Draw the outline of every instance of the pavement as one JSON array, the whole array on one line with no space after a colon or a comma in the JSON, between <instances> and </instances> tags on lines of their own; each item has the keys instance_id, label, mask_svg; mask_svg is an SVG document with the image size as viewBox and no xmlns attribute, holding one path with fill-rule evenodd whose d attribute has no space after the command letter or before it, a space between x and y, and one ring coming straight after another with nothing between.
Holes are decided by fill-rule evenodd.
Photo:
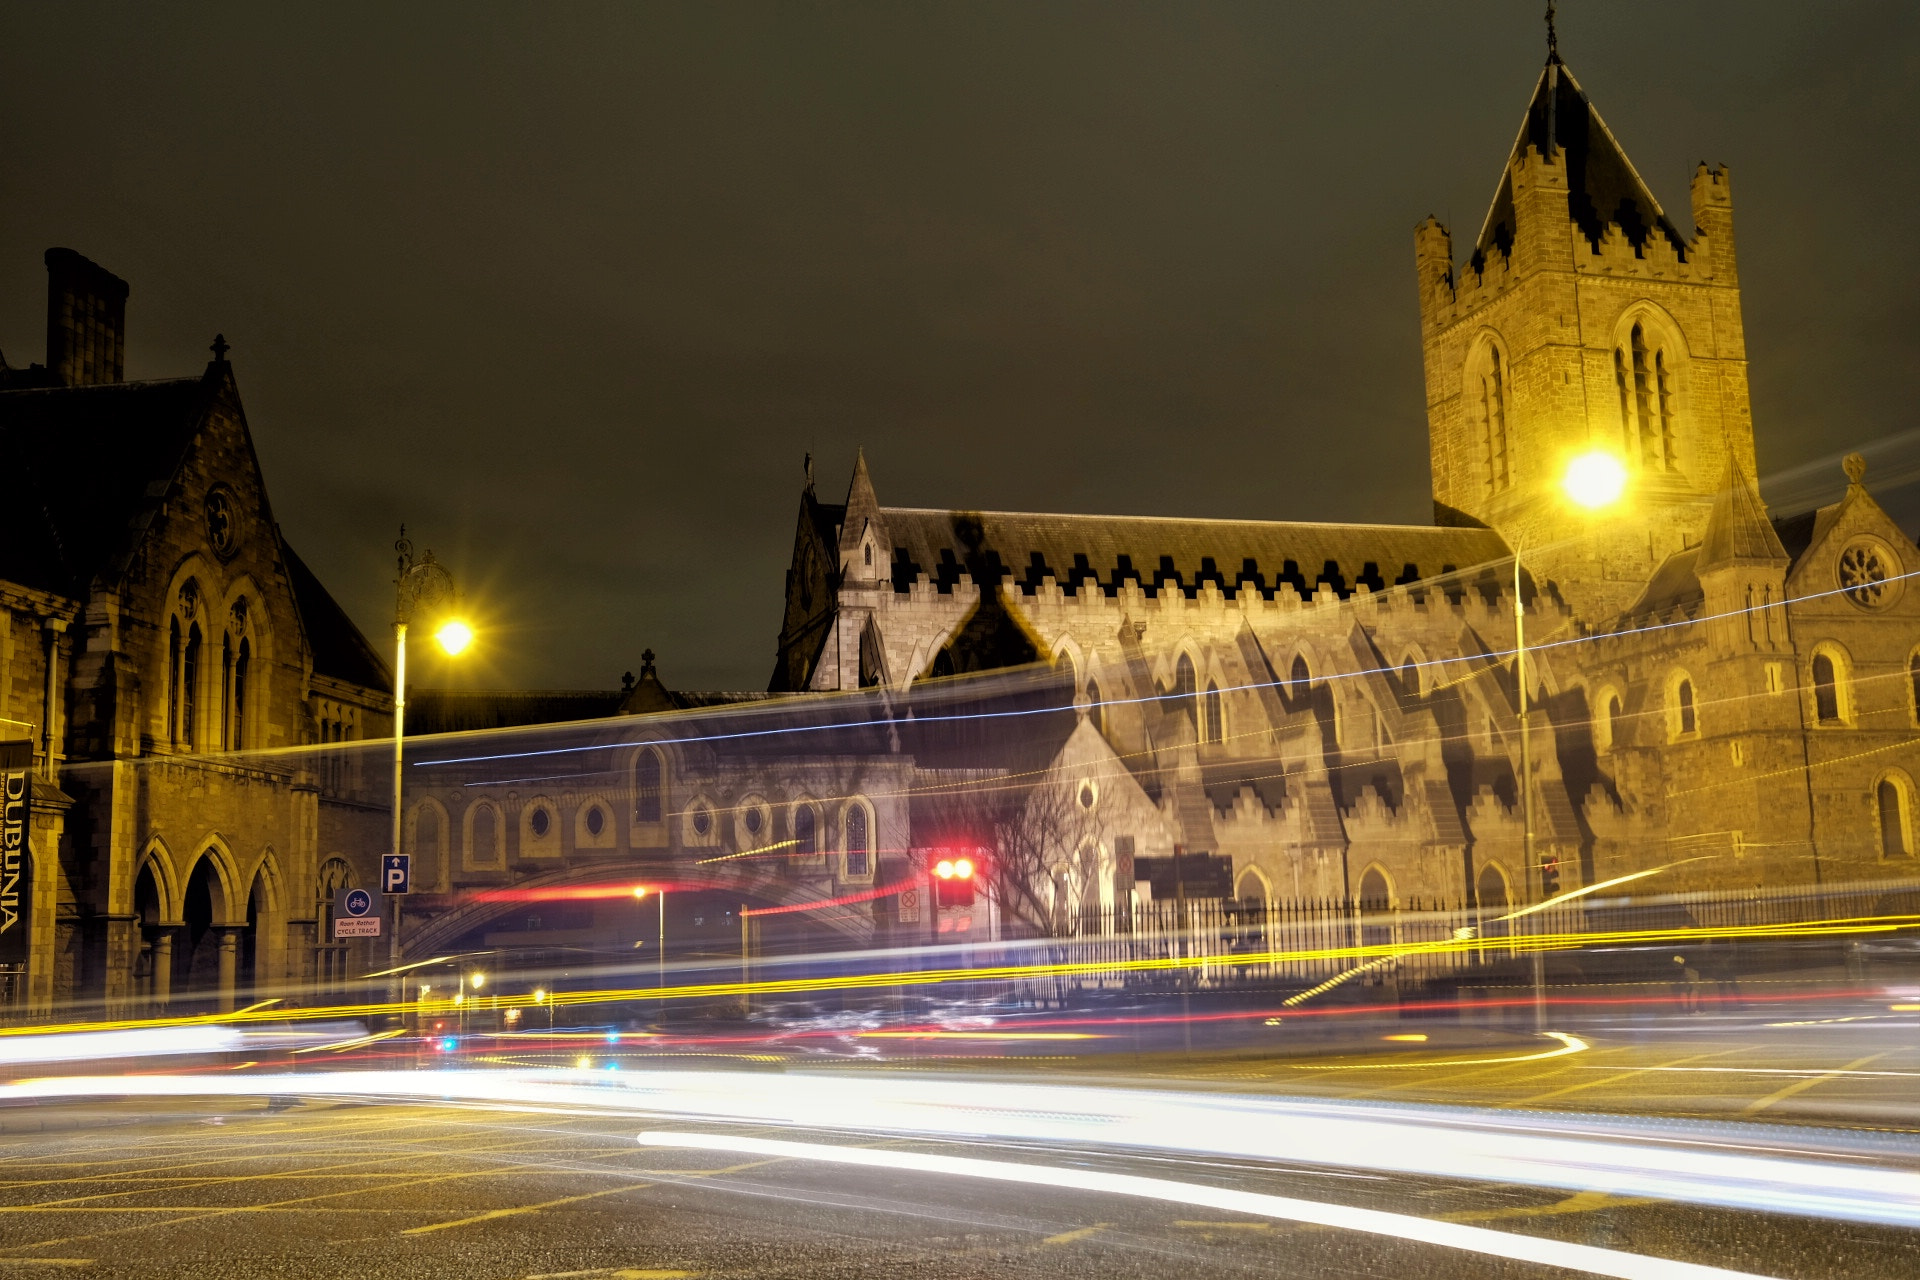
<instances>
[{"instance_id":1,"label":"pavement","mask_svg":"<svg viewBox=\"0 0 1920 1280\"><path fill-rule=\"evenodd\" d=\"M704 1277L1182 1277L1239 1276L1543 1277L1571 1273L1383 1236L1090 1192L757 1156L643 1147L634 1116L304 1099L47 1104L0 1113L0 1280L12 1274L150 1277L484 1277L502 1280ZM1868 1132L1920 1162L1920 1034L1909 1022L1774 1018L1582 1026L1577 1051L1534 1057L1567 1045L1528 1037L1380 1041L1378 1049L1283 1059L1257 1049L962 1063L923 1056L812 1064L805 1069L853 1073L983 1071L1043 1079L1484 1107L1752 1120ZM1253 1161L958 1142L908 1142L840 1134L824 1139L894 1151L935 1152L1132 1174L1363 1207L1785 1278L1865 1280L1920 1275L1920 1233L1612 1196Z\"/></svg>"}]
</instances>

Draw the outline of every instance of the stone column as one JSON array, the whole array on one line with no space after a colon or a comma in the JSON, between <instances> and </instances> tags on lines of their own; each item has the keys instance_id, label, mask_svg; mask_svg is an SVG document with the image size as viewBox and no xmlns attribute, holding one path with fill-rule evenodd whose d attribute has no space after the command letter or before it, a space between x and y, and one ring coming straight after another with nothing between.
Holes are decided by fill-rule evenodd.
<instances>
[{"instance_id":1,"label":"stone column","mask_svg":"<svg viewBox=\"0 0 1920 1280\"><path fill-rule=\"evenodd\" d=\"M219 971L218 1010L224 1014L235 1009L239 931L229 926L219 930Z\"/></svg>"},{"instance_id":2,"label":"stone column","mask_svg":"<svg viewBox=\"0 0 1920 1280\"><path fill-rule=\"evenodd\" d=\"M151 953L152 969L152 1003L159 1008L166 1008L170 1003L173 962L173 933L171 929L162 928L153 937Z\"/></svg>"}]
</instances>

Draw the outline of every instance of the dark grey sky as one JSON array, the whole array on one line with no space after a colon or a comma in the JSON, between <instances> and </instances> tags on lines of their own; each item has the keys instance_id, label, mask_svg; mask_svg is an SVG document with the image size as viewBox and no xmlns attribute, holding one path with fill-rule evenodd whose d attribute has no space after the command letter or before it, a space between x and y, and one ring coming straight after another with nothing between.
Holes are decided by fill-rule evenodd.
<instances>
[{"instance_id":1,"label":"dark grey sky","mask_svg":"<svg viewBox=\"0 0 1920 1280\"><path fill-rule=\"evenodd\" d=\"M1428 484L1410 230L1429 211L1472 239L1545 52L1538 3L1122 5L1094 4L319 6L8 5L0 53L0 348L14 365L43 358L43 248L68 244L130 279L129 376L195 372L216 329L227 335L282 526L374 639L385 636L391 543L400 520L461 571L490 628L481 683L611 687L649 645L679 687L765 686L805 450L834 499L864 443L883 503L1303 519L1426 520ZM1780 473L1873 440L1877 474L1912 478L1920 307L1920 11L1907 4L1575 3L1561 5L1562 52L1662 201L1684 226L1693 163L1731 163L1762 471ZM1835 467L1773 486L1805 503L1838 490Z\"/></svg>"}]
</instances>

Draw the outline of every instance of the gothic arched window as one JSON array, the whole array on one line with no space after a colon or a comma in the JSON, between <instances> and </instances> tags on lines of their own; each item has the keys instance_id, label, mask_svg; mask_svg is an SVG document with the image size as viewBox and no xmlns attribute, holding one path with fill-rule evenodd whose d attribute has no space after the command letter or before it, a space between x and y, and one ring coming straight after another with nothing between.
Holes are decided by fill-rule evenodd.
<instances>
[{"instance_id":1,"label":"gothic arched window","mask_svg":"<svg viewBox=\"0 0 1920 1280\"><path fill-rule=\"evenodd\" d=\"M182 638L178 617L170 619L167 678L167 734L169 742L178 744L180 740L181 688L182 662ZM1920 675L1916 675L1916 689L1920 689Z\"/></svg>"},{"instance_id":2,"label":"gothic arched window","mask_svg":"<svg viewBox=\"0 0 1920 1280\"><path fill-rule=\"evenodd\" d=\"M184 649L181 686L181 740L191 749L196 742L200 654L202 642L200 629L197 622L190 625Z\"/></svg>"},{"instance_id":3,"label":"gothic arched window","mask_svg":"<svg viewBox=\"0 0 1920 1280\"><path fill-rule=\"evenodd\" d=\"M1296 654L1291 665L1289 680L1291 695L1297 699L1309 692L1311 684L1311 675L1310 668L1304 656Z\"/></svg>"},{"instance_id":4,"label":"gothic arched window","mask_svg":"<svg viewBox=\"0 0 1920 1280\"><path fill-rule=\"evenodd\" d=\"M1818 722L1824 725L1839 724L1841 720L1840 703L1834 662L1826 652L1814 654L1811 665L1811 673L1814 690L1816 717Z\"/></svg>"},{"instance_id":5,"label":"gothic arched window","mask_svg":"<svg viewBox=\"0 0 1920 1280\"><path fill-rule=\"evenodd\" d=\"M657 749L648 747L639 754L635 767L635 798L634 819L637 824L659 824L663 821L664 763Z\"/></svg>"},{"instance_id":6,"label":"gothic arched window","mask_svg":"<svg viewBox=\"0 0 1920 1280\"><path fill-rule=\"evenodd\" d=\"M1678 735L1690 735L1697 732L1697 720L1694 687L1690 679L1683 677L1677 682L1674 693L1675 727Z\"/></svg>"},{"instance_id":7,"label":"gothic arched window","mask_svg":"<svg viewBox=\"0 0 1920 1280\"><path fill-rule=\"evenodd\" d=\"M845 844L845 875L849 878L866 878L872 876L872 848L868 811L864 804L856 799L847 805L844 822Z\"/></svg>"},{"instance_id":8,"label":"gothic arched window","mask_svg":"<svg viewBox=\"0 0 1920 1280\"><path fill-rule=\"evenodd\" d=\"M1106 717L1100 688L1096 680L1089 678L1086 687L1089 716L1097 732L1106 733ZM1920 674L1916 674L1916 682L1920 681ZM1916 671L1920 673L1920 666L1916 666ZM1920 657L1915 661L1920 664ZM1915 686L1920 689L1920 683Z\"/></svg>"},{"instance_id":9,"label":"gothic arched window","mask_svg":"<svg viewBox=\"0 0 1920 1280\"><path fill-rule=\"evenodd\" d=\"M1484 472L1489 491L1496 494L1506 491L1511 486L1512 474L1509 437L1507 372L1499 348L1490 344L1486 347L1477 381L1477 412L1480 424Z\"/></svg>"},{"instance_id":10,"label":"gothic arched window","mask_svg":"<svg viewBox=\"0 0 1920 1280\"><path fill-rule=\"evenodd\" d=\"M820 851L817 815L812 805L803 802L794 809L793 816L794 859L818 857Z\"/></svg>"},{"instance_id":11,"label":"gothic arched window","mask_svg":"<svg viewBox=\"0 0 1920 1280\"><path fill-rule=\"evenodd\" d=\"M1194 665L1190 657L1182 652L1176 663L1174 686L1172 693L1176 708L1195 720L1198 728L1195 703L1196 699L1197 683Z\"/></svg>"},{"instance_id":12,"label":"gothic arched window","mask_svg":"<svg viewBox=\"0 0 1920 1280\"><path fill-rule=\"evenodd\" d=\"M219 746L221 750L231 749L232 708L232 684L234 661L233 646L230 634L223 634L221 652Z\"/></svg>"},{"instance_id":13,"label":"gothic arched window","mask_svg":"<svg viewBox=\"0 0 1920 1280\"><path fill-rule=\"evenodd\" d=\"M1676 471L1675 430L1677 414L1677 381L1667 344L1649 332L1645 324L1636 322L1615 354L1615 371L1627 453L1645 470L1668 473Z\"/></svg>"},{"instance_id":14,"label":"gothic arched window","mask_svg":"<svg viewBox=\"0 0 1920 1280\"><path fill-rule=\"evenodd\" d=\"M1216 683L1210 682L1202 703L1202 741L1212 743L1224 743L1224 731L1222 698Z\"/></svg>"},{"instance_id":15,"label":"gothic arched window","mask_svg":"<svg viewBox=\"0 0 1920 1280\"><path fill-rule=\"evenodd\" d=\"M234 664L231 684L232 694L232 749L241 751L246 745L246 726L248 687L251 657L250 640L244 637L240 642Z\"/></svg>"},{"instance_id":16,"label":"gothic arched window","mask_svg":"<svg viewBox=\"0 0 1920 1280\"><path fill-rule=\"evenodd\" d=\"M1905 787L1891 774L1879 780L1876 789L1876 806L1878 813L1882 851L1884 857L1905 857L1911 854L1909 805Z\"/></svg>"}]
</instances>

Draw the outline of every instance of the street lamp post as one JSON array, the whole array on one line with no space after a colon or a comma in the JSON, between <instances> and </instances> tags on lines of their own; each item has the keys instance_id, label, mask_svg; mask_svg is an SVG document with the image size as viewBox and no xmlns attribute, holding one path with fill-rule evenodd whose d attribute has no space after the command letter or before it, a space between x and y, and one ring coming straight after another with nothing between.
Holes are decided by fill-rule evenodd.
<instances>
[{"instance_id":1,"label":"street lamp post","mask_svg":"<svg viewBox=\"0 0 1920 1280\"><path fill-rule=\"evenodd\" d=\"M1523 861L1528 877L1539 876L1542 902L1548 899L1544 865L1536 869L1535 832L1528 697L1527 650L1524 608L1521 592L1524 539L1515 539L1513 562L1513 600L1515 631L1515 675L1520 747L1520 791L1523 826ZM1597 449L1572 458L1560 485L1565 495L1578 505L1593 512L1614 505L1624 492L1627 476L1624 466L1613 454ZM1530 953L1535 1029L1544 1029L1546 1018L1544 951L1537 944ZM1543 913L1534 925L1536 934L1546 926Z\"/></svg>"},{"instance_id":2,"label":"street lamp post","mask_svg":"<svg viewBox=\"0 0 1920 1280\"><path fill-rule=\"evenodd\" d=\"M394 549L398 552L394 630L396 647L394 705L394 744L391 852L396 855L403 853L403 800L407 638L409 626L417 612L424 610L441 616L435 638L450 657L464 652L472 638L472 629L454 613L458 598L453 578L428 549L418 561L403 525ZM388 895L392 900L389 915L389 966L397 966L401 961L399 895Z\"/></svg>"}]
</instances>

